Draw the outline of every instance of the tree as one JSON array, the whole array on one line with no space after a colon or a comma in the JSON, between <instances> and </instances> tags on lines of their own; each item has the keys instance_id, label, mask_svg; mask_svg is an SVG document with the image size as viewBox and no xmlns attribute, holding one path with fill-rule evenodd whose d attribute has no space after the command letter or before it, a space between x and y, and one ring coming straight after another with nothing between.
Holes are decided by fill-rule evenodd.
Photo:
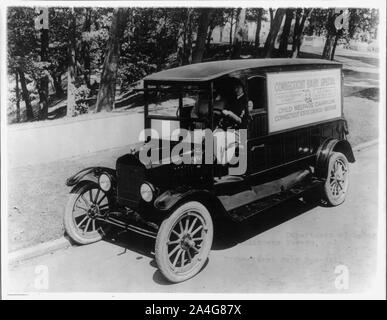
<instances>
[{"instance_id":1,"label":"tree","mask_svg":"<svg viewBox=\"0 0 387 320\"><path fill-rule=\"evenodd\" d=\"M116 8L113 15L112 22L109 33L109 40L107 46L106 52L97 99L96 107L96 111L99 112L103 110L110 111L112 110L114 106L116 85L116 80L119 60L120 46L120 39L122 38L128 14L128 8Z\"/></svg>"},{"instance_id":2,"label":"tree","mask_svg":"<svg viewBox=\"0 0 387 320\"><path fill-rule=\"evenodd\" d=\"M57 98L61 98L65 95L62 85L62 75L67 72L68 58L68 22L70 18L70 8L58 8L54 7L49 9L50 25L49 31L50 45L50 50L49 61L50 59L49 71L55 90L55 95Z\"/></svg>"},{"instance_id":3,"label":"tree","mask_svg":"<svg viewBox=\"0 0 387 320\"><path fill-rule=\"evenodd\" d=\"M337 43L338 35L337 31L334 25L334 21L337 16L337 14L335 14L335 9L330 9L329 12L328 16L326 30L327 28L327 35L326 40L323 51L322 55L322 59L333 60L335 48Z\"/></svg>"},{"instance_id":4,"label":"tree","mask_svg":"<svg viewBox=\"0 0 387 320\"><path fill-rule=\"evenodd\" d=\"M292 58L296 58L298 57L301 45L301 39L304 32L305 23L307 19L310 15L312 13L313 9L309 9L306 8L302 9L297 9L296 14L296 18L293 35L292 54Z\"/></svg>"},{"instance_id":5,"label":"tree","mask_svg":"<svg viewBox=\"0 0 387 320\"><path fill-rule=\"evenodd\" d=\"M241 10L240 8L237 17L235 29L235 34L233 43L233 47L231 51L231 58L234 59L239 58L241 53L241 49L243 40L243 35L245 26L246 12L246 8L242 8Z\"/></svg>"},{"instance_id":6,"label":"tree","mask_svg":"<svg viewBox=\"0 0 387 320\"><path fill-rule=\"evenodd\" d=\"M235 24L235 18L234 20L236 13L237 15L237 10L233 8L231 9L226 10L226 12L230 26L229 37L229 42L230 46L232 45L233 41L233 27Z\"/></svg>"},{"instance_id":7,"label":"tree","mask_svg":"<svg viewBox=\"0 0 387 320\"><path fill-rule=\"evenodd\" d=\"M353 8L348 10L349 17L348 24L348 29L344 36L348 39L346 40L352 39L360 41L369 41L373 40L377 38L378 25L379 21L378 16L378 9L368 9L370 8L355 9Z\"/></svg>"},{"instance_id":8,"label":"tree","mask_svg":"<svg viewBox=\"0 0 387 320\"><path fill-rule=\"evenodd\" d=\"M258 49L260 46L260 34L262 22L262 19L264 11L262 8L259 8L257 11L256 18L256 22L257 26L255 36L255 44L254 44L256 49Z\"/></svg>"},{"instance_id":9,"label":"tree","mask_svg":"<svg viewBox=\"0 0 387 320\"><path fill-rule=\"evenodd\" d=\"M318 36L325 35L326 39L322 56L327 59L334 59L335 44L340 36L348 42L351 40L362 41L369 41L376 38L377 34L378 18L378 9L349 9L346 20L345 27L339 33L334 26L334 21L340 14L340 12L334 9L322 9L314 8L310 15L309 22L304 34L311 35L316 35Z\"/></svg>"},{"instance_id":10,"label":"tree","mask_svg":"<svg viewBox=\"0 0 387 320\"><path fill-rule=\"evenodd\" d=\"M260 38L261 29L262 25L262 21L268 21L267 16L266 18L267 11L262 8L248 8L246 12L246 21L253 22L257 25L254 38L255 56L259 56Z\"/></svg>"},{"instance_id":11,"label":"tree","mask_svg":"<svg viewBox=\"0 0 387 320\"><path fill-rule=\"evenodd\" d=\"M48 27L49 21L49 13L48 8L44 8L40 9L36 9L39 14L36 18L35 28L39 29L41 34L40 39L40 58L42 69L40 74L40 78L38 84L38 90L40 101L39 118L43 120L47 118L48 114L49 92L49 87L48 89L49 81L49 73L47 69L49 65L44 63L48 61L49 39L49 32Z\"/></svg>"},{"instance_id":12,"label":"tree","mask_svg":"<svg viewBox=\"0 0 387 320\"><path fill-rule=\"evenodd\" d=\"M182 15L183 19L179 24L179 29L177 43L178 43L177 54L179 65L184 65L192 63L192 52L193 32L193 28L194 10L191 8L186 8Z\"/></svg>"},{"instance_id":13,"label":"tree","mask_svg":"<svg viewBox=\"0 0 387 320\"><path fill-rule=\"evenodd\" d=\"M15 85L16 103L16 122L20 122L20 101L19 84L19 75L17 71L15 73Z\"/></svg>"},{"instance_id":14,"label":"tree","mask_svg":"<svg viewBox=\"0 0 387 320\"><path fill-rule=\"evenodd\" d=\"M89 41L87 41L83 37L82 42L82 47L83 67L83 71L84 79L86 84L89 89L91 88L90 78L91 70L90 46ZM84 8L85 19L84 21L83 32L86 33L90 33L91 29L92 9L90 8Z\"/></svg>"},{"instance_id":15,"label":"tree","mask_svg":"<svg viewBox=\"0 0 387 320\"><path fill-rule=\"evenodd\" d=\"M273 52L276 39L282 23L283 18L285 14L285 9L279 7L276 11L275 16L273 20L272 26L270 28L269 33L266 40L263 53L265 57L271 57Z\"/></svg>"},{"instance_id":16,"label":"tree","mask_svg":"<svg viewBox=\"0 0 387 320\"><path fill-rule=\"evenodd\" d=\"M275 10L271 8L269 8L270 24L270 28L272 28L274 20L274 16Z\"/></svg>"},{"instance_id":17,"label":"tree","mask_svg":"<svg viewBox=\"0 0 387 320\"><path fill-rule=\"evenodd\" d=\"M292 22L294 17L294 11L296 11L292 8L287 8L289 9L286 9L284 26L282 31L280 44L279 48L279 52L281 56L285 57L288 55L287 50L290 33L291 25Z\"/></svg>"},{"instance_id":18,"label":"tree","mask_svg":"<svg viewBox=\"0 0 387 320\"><path fill-rule=\"evenodd\" d=\"M33 8L13 7L8 9L7 20L7 38L8 72L10 74L18 74L20 82L22 96L25 104L26 118L27 121L34 120L34 115L30 99L30 93L28 89L25 75L26 69L31 70L34 68L33 61L38 59L39 52L35 49L39 46L35 35L34 21L35 13Z\"/></svg>"},{"instance_id":19,"label":"tree","mask_svg":"<svg viewBox=\"0 0 387 320\"><path fill-rule=\"evenodd\" d=\"M200 9L199 20L198 30L197 33L196 44L192 54L192 63L197 63L202 61L203 55L204 53L207 36L210 19L212 11L212 9L208 8L202 8L204 9Z\"/></svg>"},{"instance_id":20,"label":"tree","mask_svg":"<svg viewBox=\"0 0 387 320\"><path fill-rule=\"evenodd\" d=\"M18 72L20 76L20 80L22 91L22 96L25 103L26 109L26 114L27 120L33 120L34 118L33 110L31 104L30 99L29 92L26 85L25 75L22 67L19 66L17 69L17 73Z\"/></svg>"},{"instance_id":21,"label":"tree","mask_svg":"<svg viewBox=\"0 0 387 320\"><path fill-rule=\"evenodd\" d=\"M225 10L221 8L213 8L209 25L208 35L207 36L206 51L208 52L212 38L213 31L217 26L220 27L220 42L222 42L223 33L223 29L227 21L227 15L225 14Z\"/></svg>"},{"instance_id":22,"label":"tree","mask_svg":"<svg viewBox=\"0 0 387 320\"><path fill-rule=\"evenodd\" d=\"M70 13L68 29L68 62L67 85L67 116L71 117L75 115L76 103L76 96L75 98L76 92L75 82L76 64L76 41L75 37L76 27L76 19L75 15L74 8L72 8Z\"/></svg>"}]
</instances>

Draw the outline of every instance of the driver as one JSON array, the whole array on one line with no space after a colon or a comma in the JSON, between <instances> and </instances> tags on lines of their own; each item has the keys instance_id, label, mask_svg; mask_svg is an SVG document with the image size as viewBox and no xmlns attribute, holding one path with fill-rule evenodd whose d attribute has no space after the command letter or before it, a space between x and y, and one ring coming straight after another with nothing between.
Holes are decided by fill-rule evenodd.
<instances>
[{"instance_id":1,"label":"driver","mask_svg":"<svg viewBox=\"0 0 387 320\"><path fill-rule=\"evenodd\" d=\"M233 92L232 96L228 100L225 107L222 111L223 115L225 116L237 125L238 127L242 125L245 113L245 109L247 105L247 98L245 94L244 89L241 83L234 84Z\"/></svg>"}]
</instances>

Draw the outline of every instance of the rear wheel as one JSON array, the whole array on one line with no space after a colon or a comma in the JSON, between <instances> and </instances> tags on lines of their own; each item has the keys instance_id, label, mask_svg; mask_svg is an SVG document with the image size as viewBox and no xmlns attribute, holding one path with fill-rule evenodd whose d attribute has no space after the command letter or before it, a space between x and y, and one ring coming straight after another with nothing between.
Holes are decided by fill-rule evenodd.
<instances>
[{"instance_id":1,"label":"rear wheel","mask_svg":"<svg viewBox=\"0 0 387 320\"><path fill-rule=\"evenodd\" d=\"M196 275L201 269L205 263L209 254L211 248L213 237L213 223L210 214L204 205L196 201L192 201L179 206L161 225L156 240L155 251L156 261L161 272L170 282L179 282L184 281Z\"/></svg>"},{"instance_id":2,"label":"rear wheel","mask_svg":"<svg viewBox=\"0 0 387 320\"><path fill-rule=\"evenodd\" d=\"M324 187L324 197L328 204L334 206L339 205L345 201L346 195L348 189L349 183L349 167L347 158L343 154L339 152L333 152L330 156L329 161L326 180Z\"/></svg>"},{"instance_id":3,"label":"rear wheel","mask_svg":"<svg viewBox=\"0 0 387 320\"><path fill-rule=\"evenodd\" d=\"M111 205L109 198L106 193L102 191L97 183L90 181L86 181L81 187L73 189L69 197L66 207L64 217L64 227L66 232L72 240L78 244L89 244L101 240L103 235L107 232L107 225L101 219L109 209Z\"/></svg>"}]
</instances>

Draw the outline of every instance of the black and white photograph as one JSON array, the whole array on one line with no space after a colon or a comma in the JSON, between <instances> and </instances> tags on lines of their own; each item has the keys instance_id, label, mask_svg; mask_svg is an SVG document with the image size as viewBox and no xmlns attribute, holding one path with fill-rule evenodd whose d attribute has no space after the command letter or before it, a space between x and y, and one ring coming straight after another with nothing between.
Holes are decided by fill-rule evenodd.
<instances>
[{"instance_id":1,"label":"black and white photograph","mask_svg":"<svg viewBox=\"0 0 387 320\"><path fill-rule=\"evenodd\" d=\"M386 299L385 138L386 4L378 1L137 1L18 1L2 3L1 14L1 280L3 299L184 298L192 296L221 299L229 294L244 299L268 298L305 299ZM234 310L211 308L209 314L240 313L237 305ZM144 314L157 314L158 310L150 308Z\"/></svg>"}]
</instances>

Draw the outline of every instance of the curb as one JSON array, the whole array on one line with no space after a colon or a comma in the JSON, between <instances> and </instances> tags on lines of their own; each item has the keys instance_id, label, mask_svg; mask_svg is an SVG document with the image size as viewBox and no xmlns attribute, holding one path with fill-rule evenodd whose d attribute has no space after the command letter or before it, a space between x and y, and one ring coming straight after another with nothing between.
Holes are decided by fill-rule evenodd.
<instances>
[{"instance_id":1,"label":"curb","mask_svg":"<svg viewBox=\"0 0 387 320\"><path fill-rule=\"evenodd\" d=\"M35 246L15 251L8 254L8 264L14 264L23 261L41 256L61 249L65 249L71 247L72 245L69 239L65 238L66 237L61 237L61 238L43 243ZM378 144L378 138L367 142L356 145L353 149L355 152L359 152L372 146Z\"/></svg>"},{"instance_id":2,"label":"curb","mask_svg":"<svg viewBox=\"0 0 387 320\"><path fill-rule=\"evenodd\" d=\"M23 261L41 256L58 250L67 248L71 246L70 240L62 236L61 238L42 243L34 246L23 249L8 253L8 263L13 264L18 263Z\"/></svg>"}]
</instances>

